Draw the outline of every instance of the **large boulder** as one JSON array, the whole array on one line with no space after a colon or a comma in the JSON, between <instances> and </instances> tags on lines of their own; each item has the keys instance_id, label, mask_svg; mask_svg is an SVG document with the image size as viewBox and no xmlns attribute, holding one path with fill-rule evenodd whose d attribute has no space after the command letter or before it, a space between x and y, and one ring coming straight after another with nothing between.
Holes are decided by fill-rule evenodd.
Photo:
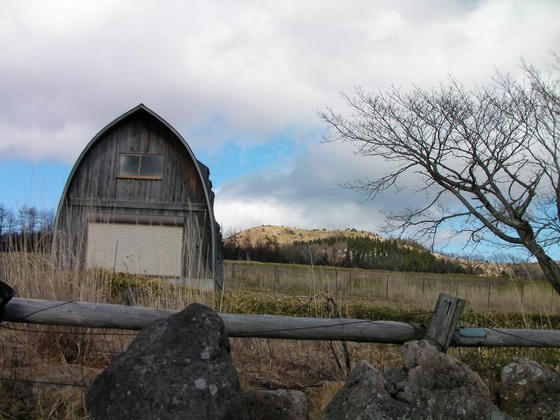
<instances>
[{"instance_id":1,"label":"large boulder","mask_svg":"<svg viewBox=\"0 0 560 420\"><path fill-rule=\"evenodd\" d=\"M357 419L366 420L404 418L409 412L409 406L404 402L392 398L385 388L385 380L382 373L363 360L355 367L347 378L345 384L341 390L333 399L322 412L323 418L328 420Z\"/></svg>"},{"instance_id":2,"label":"large boulder","mask_svg":"<svg viewBox=\"0 0 560 420\"><path fill-rule=\"evenodd\" d=\"M407 342L402 348L404 367L407 372L407 383L402 388L400 398L414 406L414 411L421 413L422 417L430 417L438 419L459 418L466 419L479 418L494 419L505 418L504 414L493 404L489 390L478 374L472 371L468 366L447 354L440 352L436 347L425 340Z\"/></svg>"},{"instance_id":3,"label":"large boulder","mask_svg":"<svg viewBox=\"0 0 560 420\"><path fill-rule=\"evenodd\" d=\"M421 419L425 418L440 419L501 419L506 417L491 401L489 390L479 376L462 363L446 354L439 352L437 348L424 340L406 343L402 348L404 364L404 368L393 368L381 373L365 362L361 362L351 373L342 389L323 411L323 418L328 419L349 419L353 418L368 419Z\"/></svg>"},{"instance_id":4,"label":"large boulder","mask_svg":"<svg viewBox=\"0 0 560 420\"><path fill-rule=\"evenodd\" d=\"M308 404L306 396L302 391L294 390L278 389L276 390L256 390L250 391L245 394L245 398L250 416L251 420L308 420Z\"/></svg>"},{"instance_id":5,"label":"large boulder","mask_svg":"<svg viewBox=\"0 0 560 420\"><path fill-rule=\"evenodd\" d=\"M525 359L517 359L502 369L499 393L501 409L516 417L530 419L560 419L560 375L550 370L545 369L537 362Z\"/></svg>"},{"instance_id":6,"label":"large boulder","mask_svg":"<svg viewBox=\"0 0 560 420\"><path fill-rule=\"evenodd\" d=\"M88 411L93 419L179 419L249 419L236 371L231 359L229 343L222 320L212 309L200 304L192 304L184 310L162 321L155 323L141 331L129 347L115 359L105 371L97 377L88 391L86 401Z\"/></svg>"}]
</instances>

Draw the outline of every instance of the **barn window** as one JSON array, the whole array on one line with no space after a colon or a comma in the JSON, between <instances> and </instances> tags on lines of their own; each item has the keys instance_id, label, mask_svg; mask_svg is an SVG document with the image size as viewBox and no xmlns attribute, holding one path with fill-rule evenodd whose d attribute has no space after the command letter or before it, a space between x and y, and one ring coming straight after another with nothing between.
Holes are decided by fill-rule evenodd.
<instances>
[{"instance_id":1,"label":"barn window","mask_svg":"<svg viewBox=\"0 0 560 420\"><path fill-rule=\"evenodd\" d=\"M124 178L156 179L161 179L163 174L163 155L145 154L120 154L119 159L119 177Z\"/></svg>"}]
</instances>

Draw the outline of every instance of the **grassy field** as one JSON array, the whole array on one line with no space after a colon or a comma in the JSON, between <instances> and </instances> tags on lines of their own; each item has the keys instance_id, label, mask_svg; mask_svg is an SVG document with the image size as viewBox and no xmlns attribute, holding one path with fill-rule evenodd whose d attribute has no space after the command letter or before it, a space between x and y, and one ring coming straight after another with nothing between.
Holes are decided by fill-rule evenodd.
<instances>
[{"instance_id":1,"label":"grassy field","mask_svg":"<svg viewBox=\"0 0 560 420\"><path fill-rule=\"evenodd\" d=\"M368 301L377 304L396 304L417 308L432 308L439 294L443 292L465 299L477 312L515 312L550 315L560 314L560 297L546 281L506 277L488 277L458 274L444 274L353 269L329 267L235 261L225 261L224 266L225 287L233 290L241 288L259 292L293 296L311 296L324 291L342 301L347 300Z\"/></svg>"},{"instance_id":2,"label":"grassy field","mask_svg":"<svg viewBox=\"0 0 560 420\"><path fill-rule=\"evenodd\" d=\"M332 274L315 270L315 290L302 281L289 292L280 283L282 267L276 266L276 282L270 283L273 266L235 264L236 280L228 282L224 293L203 292L160 279L149 279L99 270L84 272L66 272L58 270L47 256L21 253L0 255L1 279L16 287L17 296L64 300L82 300L113 303L122 302L127 287L135 287L138 304L151 307L180 309L192 302L202 302L221 312L327 317L346 317L368 319L390 319L411 322L427 322L436 298L423 304L418 298L411 303L389 291L390 299L373 299L365 294L366 272L360 280L358 271L352 271L354 285L350 292L350 300L345 288L323 288ZM87 418L84 407L84 393L87 386L134 337L134 332L54 327L6 323L0 329L0 418ZM301 389L308 395L313 419L342 385L349 368L364 360L381 369L402 363L399 345L255 339L231 339L232 353L244 389L281 387ZM515 357L527 356L555 369L560 363L560 353L555 349L464 349L449 349L451 354L467 363L482 376L491 388L495 389L501 368ZM560 316L547 312L535 313L487 309L480 311L469 304L460 323L464 326L543 328L560 328ZM241 276L242 268L254 274L267 269L268 277L254 280ZM340 280L351 273L336 270ZM226 263L226 273L233 266Z\"/></svg>"}]
</instances>

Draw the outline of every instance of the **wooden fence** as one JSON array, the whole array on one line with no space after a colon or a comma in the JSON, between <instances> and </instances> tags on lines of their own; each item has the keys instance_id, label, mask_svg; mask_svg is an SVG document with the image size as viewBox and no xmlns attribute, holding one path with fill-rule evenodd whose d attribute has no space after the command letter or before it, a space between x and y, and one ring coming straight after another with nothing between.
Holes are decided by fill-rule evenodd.
<instances>
[{"instance_id":1,"label":"wooden fence","mask_svg":"<svg viewBox=\"0 0 560 420\"><path fill-rule=\"evenodd\" d=\"M308 340L336 340L362 342L403 344L408 341L427 338L434 342L444 351L448 346L473 347L560 347L560 330L501 329L487 328L457 328L465 301L442 293L438 299L432 318L428 325L391 321L376 321L355 319L311 318L263 315L229 314L223 313L219 314L230 337L245 337ZM139 330L178 311L119 305L69 301L59 301L13 298L4 307L3 321L95 328L109 328Z\"/></svg>"}]
</instances>

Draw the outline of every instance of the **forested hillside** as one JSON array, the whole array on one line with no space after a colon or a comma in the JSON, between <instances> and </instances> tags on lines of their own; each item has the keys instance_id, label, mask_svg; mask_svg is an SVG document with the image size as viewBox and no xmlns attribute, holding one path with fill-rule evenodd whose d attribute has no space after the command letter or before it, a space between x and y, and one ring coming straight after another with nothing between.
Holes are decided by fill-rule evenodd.
<instances>
[{"instance_id":1,"label":"forested hillside","mask_svg":"<svg viewBox=\"0 0 560 420\"><path fill-rule=\"evenodd\" d=\"M462 273L477 274L481 273L481 269L464 261L437 256L419 244L409 240L385 239L373 234L354 230L334 231L310 230L317 236L324 236L315 239L301 240L297 238L310 236L301 231L290 228L268 226L253 229L249 235L241 233L224 240L224 259L237 260L249 260L267 262L326 265L372 269L382 269L398 271L409 271L443 273ZM286 239L286 232L293 237L291 241ZM256 234L259 228L262 235Z\"/></svg>"}]
</instances>

